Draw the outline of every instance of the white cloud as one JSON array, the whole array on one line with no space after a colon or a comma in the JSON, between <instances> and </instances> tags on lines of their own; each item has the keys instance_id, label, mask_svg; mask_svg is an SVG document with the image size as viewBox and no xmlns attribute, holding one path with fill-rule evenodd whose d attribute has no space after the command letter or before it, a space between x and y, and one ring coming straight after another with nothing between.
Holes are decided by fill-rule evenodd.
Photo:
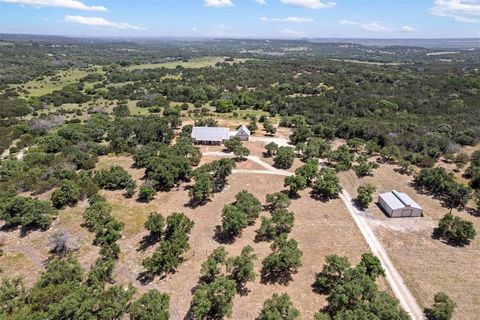
<instances>
[{"instance_id":1,"label":"white cloud","mask_svg":"<svg viewBox=\"0 0 480 320\"><path fill-rule=\"evenodd\" d=\"M73 9L79 10L90 11L99 11L103 12L108 11L106 7L102 6L88 6L82 2L74 0L0 0L0 2L9 3L39 7L53 7Z\"/></svg>"},{"instance_id":2,"label":"white cloud","mask_svg":"<svg viewBox=\"0 0 480 320\"><path fill-rule=\"evenodd\" d=\"M321 9L332 8L336 6L336 2L325 2L325 3L319 0L280 0L281 2L285 4L304 7L312 9Z\"/></svg>"},{"instance_id":3,"label":"white cloud","mask_svg":"<svg viewBox=\"0 0 480 320\"><path fill-rule=\"evenodd\" d=\"M480 16L480 0L434 0L434 6L430 9L430 13L433 15L453 18L455 21L463 23L475 23L479 22L478 19L471 17L474 16Z\"/></svg>"},{"instance_id":4,"label":"white cloud","mask_svg":"<svg viewBox=\"0 0 480 320\"><path fill-rule=\"evenodd\" d=\"M68 15L64 17L64 21L71 23L76 23L85 25L101 27L105 27L117 29L145 30L147 30L145 27L137 26L126 23L119 23L107 20L103 18L99 17L94 17L76 16Z\"/></svg>"},{"instance_id":5,"label":"white cloud","mask_svg":"<svg viewBox=\"0 0 480 320\"><path fill-rule=\"evenodd\" d=\"M234 6L234 4L232 0L204 0L204 5L208 7L230 7Z\"/></svg>"},{"instance_id":6,"label":"white cloud","mask_svg":"<svg viewBox=\"0 0 480 320\"><path fill-rule=\"evenodd\" d=\"M305 35L305 33L301 31L292 30L292 29L287 28L285 29L280 30L280 35L286 37L292 38L296 38L301 37Z\"/></svg>"},{"instance_id":7,"label":"white cloud","mask_svg":"<svg viewBox=\"0 0 480 320\"><path fill-rule=\"evenodd\" d=\"M305 18L293 16L289 16L291 17L279 18L275 18L261 17L260 19L261 21L270 22L274 22L293 23L311 23L315 21L311 18Z\"/></svg>"},{"instance_id":8,"label":"white cloud","mask_svg":"<svg viewBox=\"0 0 480 320\"><path fill-rule=\"evenodd\" d=\"M255 2L261 5L263 5L267 4L267 1L265 0L254 0Z\"/></svg>"},{"instance_id":9,"label":"white cloud","mask_svg":"<svg viewBox=\"0 0 480 320\"><path fill-rule=\"evenodd\" d=\"M392 30L392 29L385 26L380 22L378 21L371 21L373 22L362 24L361 25L361 26L364 30L374 32L391 32Z\"/></svg>"},{"instance_id":10,"label":"white cloud","mask_svg":"<svg viewBox=\"0 0 480 320\"><path fill-rule=\"evenodd\" d=\"M415 29L407 25L401 27L401 31L408 32L413 32L414 30Z\"/></svg>"},{"instance_id":11,"label":"white cloud","mask_svg":"<svg viewBox=\"0 0 480 320\"><path fill-rule=\"evenodd\" d=\"M464 16L462 16L454 15L453 17L455 21L456 21L464 23L476 23L480 21L476 19Z\"/></svg>"},{"instance_id":12,"label":"white cloud","mask_svg":"<svg viewBox=\"0 0 480 320\"><path fill-rule=\"evenodd\" d=\"M197 32L198 30L198 28L197 27L193 27L192 30L192 32Z\"/></svg>"},{"instance_id":13,"label":"white cloud","mask_svg":"<svg viewBox=\"0 0 480 320\"><path fill-rule=\"evenodd\" d=\"M464 15L480 15L480 0L434 0L434 7L431 8L431 14L441 16Z\"/></svg>"},{"instance_id":14,"label":"white cloud","mask_svg":"<svg viewBox=\"0 0 480 320\"><path fill-rule=\"evenodd\" d=\"M341 20L339 23L342 25L358 25L359 23L349 20Z\"/></svg>"}]
</instances>

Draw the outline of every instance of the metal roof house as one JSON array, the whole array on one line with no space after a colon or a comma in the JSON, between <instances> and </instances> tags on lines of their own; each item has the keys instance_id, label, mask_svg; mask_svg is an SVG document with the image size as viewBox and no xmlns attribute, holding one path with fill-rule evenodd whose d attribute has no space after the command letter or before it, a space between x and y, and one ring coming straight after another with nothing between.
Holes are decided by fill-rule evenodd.
<instances>
[{"instance_id":1,"label":"metal roof house","mask_svg":"<svg viewBox=\"0 0 480 320\"><path fill-rule=\"evenodd\" d=\"M220 144L229 139L230 137L228 128L214 127L193 127L191 137L194 143L205 144Z\"/></svg>"},{"instance_id":2,"label":"metal roof house","mask_svg":"<svg viewBox=\"0 0 480 320\"><path fill-rule=\"evenodd\" d=\"M237 131L235 134L235 137L237 137L244 141L249 141L251 133L249 129L244 125L241 125L241 126Z\"/></svg>"},{"instance_id":3,"label":"metal roof house","mask_svg":"<svg viewBox=\"0 0 480 320\"><path fill-rule=\"evenodd\" d=\"M393 191L380 194L378 200L379 204L388 215L390 217L419 217L423 215L423 209L412 199L406 194L393 190Z\"/></svg>"}]
</instances>

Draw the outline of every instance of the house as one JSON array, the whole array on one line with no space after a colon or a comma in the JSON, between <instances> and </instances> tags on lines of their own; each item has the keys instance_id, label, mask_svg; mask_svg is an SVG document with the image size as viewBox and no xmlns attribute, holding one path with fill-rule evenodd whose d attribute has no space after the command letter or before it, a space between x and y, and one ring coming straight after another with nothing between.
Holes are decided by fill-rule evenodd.
<instances>
[{"instance_id":1,"label":"house","mask_svg":"<svg viewBox=\"0 0 480 320\"><path fill-rule=\"evenodd\" d=\"M193 127L191 137L194 143L201 144L220 144L229 139L230 137L228 128L216 127Z\"/></svg>"},{"instance_id":2,"label":"house","mask_svg":"<svg viewBox=\"0 0 480 320\"><path fill-rule=\"evenodd\" d=\"M406 194L393 190L393 191L380 194L378 200L378 202L382 209L386 212L389 217L418 217L423 216L423 209L412 199Z\"/></svg>"},{"instance_id":3,"label":"house","mask_svg":"<svg viewBox=\"0 0 480 320\"><path fill-rule=\"evenodd\" d=\"M249 141L251 133L249 129L244 125L241 125L241 126L237 131L235 134L235 137L237 137L244 141Z\"/></svg>"}]
</instances>

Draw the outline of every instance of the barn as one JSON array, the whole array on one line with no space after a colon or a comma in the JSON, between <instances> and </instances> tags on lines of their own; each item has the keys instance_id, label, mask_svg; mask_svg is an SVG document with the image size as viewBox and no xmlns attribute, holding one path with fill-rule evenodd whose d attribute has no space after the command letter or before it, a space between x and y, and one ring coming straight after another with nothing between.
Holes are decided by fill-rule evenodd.
<instances>
[{"instance_id":1,"label":"barn","mask_svg":"<svg viewBox=\"0 0 480 320\"><path fill-rule=\"evenodd\" d=\"M240 127L235 134L235 137L237 137L241 140L245 141L249 141L251 133L249 129L244 125L241 125Z\"/></svg>"},{"instance_id":2,"label":"barn","mask_svg":"<svg viewBox=\"0 0 480 320\"><path fill-rule=\"evenodd\" d=\"M382 209L386 212L389 217L419 217L423 215L423 209L412 199L406 194L393 190L393 191L380 194L378 200L378 202Z\"/></svg>"},{"instance_id":3,"label":"barn","mask_svg":"<svg viewBox=\"0 0 480 320\"><path fill-rule=\"evenodd\" d=\"M228 128L216 127L193 127L192 130L191 137L194 143L201 144L220 144L229 139L230 137Z\"/></svg>"}]
</instances>

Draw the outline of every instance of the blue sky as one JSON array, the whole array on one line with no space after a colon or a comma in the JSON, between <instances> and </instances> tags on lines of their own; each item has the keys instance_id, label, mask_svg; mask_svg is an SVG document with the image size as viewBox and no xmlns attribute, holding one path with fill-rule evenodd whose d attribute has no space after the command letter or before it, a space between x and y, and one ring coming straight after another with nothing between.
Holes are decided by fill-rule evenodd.
<instances>
[{"instance_id":1,"label":"blue sky","mask_svg":"<svg viewBox=\"0 0 480 320\"><path fill-rule=\"evenodd\" d=\"M19 33L85 36L123 36L154 37L174 36L185 37L296 38L301 37L424 38L461 37L480 37L480 0L302 0L0 0L0 33Z\"/></svg>"}]
</instances>

